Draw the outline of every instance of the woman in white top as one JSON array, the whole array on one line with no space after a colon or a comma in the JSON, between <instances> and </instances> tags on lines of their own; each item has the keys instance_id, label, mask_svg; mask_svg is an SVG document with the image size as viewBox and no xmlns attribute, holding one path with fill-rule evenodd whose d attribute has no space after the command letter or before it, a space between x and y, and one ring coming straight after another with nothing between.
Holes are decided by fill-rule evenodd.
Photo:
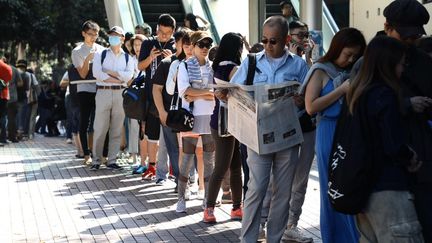
<instances>
[{"instance_id":1,"label":"woman in white top","mask_svg":"<svg viewBox=\"0 0 432 243\"><path fill-rule=\"evenodd\" d=\"M194 164L194 156L198 138L201 137L203 145L204 175L204 184L206 189L213 170L215 145L211 136L210 119L215 104L213 90L208 87L213 81L213 72L208 57L208 53L213 41L206 31L197 31L192 34L190 39L193 47L193 56L184 62L180 64L177 78L179 95L182 97L182 107L191 111L195 117L193 131L182 134L183 155L178 183L178 200L176 212L186 212L185 195L189 172Z\"/></svg>"}]
</instances>

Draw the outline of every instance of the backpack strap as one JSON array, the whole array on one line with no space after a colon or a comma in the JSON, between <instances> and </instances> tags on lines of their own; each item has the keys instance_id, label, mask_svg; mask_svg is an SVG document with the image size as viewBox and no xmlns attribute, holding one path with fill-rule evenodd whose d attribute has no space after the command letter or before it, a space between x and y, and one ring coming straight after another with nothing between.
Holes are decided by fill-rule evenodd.
<instances>
[{"instance_id":1,"label":"backpack strap","mask_svg":"<svg viewBox=\"0 0 432 243\"><path fill-rule=\"evenodd\" d=\"M108 49L104 49L102 52L101 57L101 67L106 57ZM127 66L129 59L129 54L125 53L125 57L126 65Z\"/></svg>"},{"instance_id":2,"label":"backpack strap","mask_svg":"<svg viewBox=\"0 0 432 243\"><path fill-rule=\"evenodd\" d=\"M256 69L256 55L253 53L249 53L248 56L248 69L246 81L246 85L252 85L253 83L254 78Z\"/></svg>"},{"instance_id":3,"label":"backpack strap","mask_svg":"<svg viewBox=\"0 0 432 243\"><path fill-rule=\"evenodd\" d=\"M102 51L101 58L101 66L102 66L107 54L107 50L109 49L105 49Z\"/></svg>"}]
</instances>

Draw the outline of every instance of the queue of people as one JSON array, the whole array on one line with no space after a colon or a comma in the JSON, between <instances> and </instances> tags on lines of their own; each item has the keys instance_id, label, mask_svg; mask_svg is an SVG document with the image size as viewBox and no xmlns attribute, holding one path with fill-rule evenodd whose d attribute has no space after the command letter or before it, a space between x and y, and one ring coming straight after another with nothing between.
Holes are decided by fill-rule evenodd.
<instances>
[{"instance_id":1,"label":"queue of people","mask_svg":"<svg viewBox=\"0 0 432 243\"><path fill-rule=\"evenodd\" d=\"M96 43L100 29L98 24L90 20L82 25L83 40L72 52L72 65L60 84L68 89L67 111L77 152L93 172L102 169L123 170L116 160L122 149L122 135L128 138L127 147L136 166L132 172L161 186L171 177L176 184L175 191L179 196L174 210L180 214L188 213L186 203L190 196L190 188L198 174L204 223L218 223L215 213L219 191L222 185L225 201L232 204L231 219L242 221L240 242L256 242L260 237L270 242L290 241L297 242L312 242L311 238L305 237L298 225L305 197L310 170L315 154L318 166L320 190L320 226L322 242L432 242L432 199L430 174L432 167L432 156L430 148L432 144L432 81L427 68L432 66L431 47L423 27L430 19L423 5L414 0L396 0L385 8L384 36L377 36L368 44L360 30L353 28L345 28L336 33L325 55L313 61L310 54L315 45L310 38L308 26L298 18L290 2L284 1L280 4L283 16L271 16L263 22L261 41L251 47L240 33L225 33L216 49L214 41L207 31L209 23L202 18L191 14L186 15L185 27L177 28L175 19L170 14L163 14L159 17L154 37L149 26L137 26L134 34L127 34L120 26L114 26L108 31L109 47L105 48ZM288 81L297 81L302 86L292 99L297 109L298 118L304 142L267 154L262 154L242 144L221 125L220 118L226 110L231 97L226 89L212 88L215 78L243 85L279 84ZM362 114L372 134L367 142L373 146L375 172L371 175L372 187L363 210L355 215L340 213L334 209L327 193L329 189L329 164L336 128L344 110L354 116ZM17 69L0 61L5 88L1 91L0 143L8 138L14 142L23 130L31 138L35 130L37 103L32 102L32 95L45 92L37 90L38 82L35 76L26 70L25 61L18 61ZM141 76L146 106L146 119L138 120L126 117L122 105L122 92ZM182 108L195 118L191 131L178 131L168 124L170 110ZM43 107L39 111L39 122L46 124ZM242 61L242 52L254 53ZM251 78L249 71L252 60L255 70ZM195 19L201 19L205 26L199 27ZM210 60L209 55L211 48L215 55ZM11 128L6 130L6 119Z\"/></svg>"}]
</instances>

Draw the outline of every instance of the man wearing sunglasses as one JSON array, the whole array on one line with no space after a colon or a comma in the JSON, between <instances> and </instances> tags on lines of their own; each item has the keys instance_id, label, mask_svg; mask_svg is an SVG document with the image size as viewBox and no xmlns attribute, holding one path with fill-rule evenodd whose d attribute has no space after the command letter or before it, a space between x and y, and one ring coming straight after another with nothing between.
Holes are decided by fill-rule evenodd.
<instances>
[{"instance_id":1,"label":"man wearing sunglasses","mask_svg":"<svg viewBox=\"0 0 432 243\"><path fill-rule=\"evenodd\" d=\"M247 152L248 156L247 160L250 171L250 178L247 191L244 202L244 211L241 234L242 242L257 242L261 216L261 209L271 174L273 177L273 194L267 222L267 242L280 242L283 233L288 220L289 203L291 195L291 189L295 168L298 160L299 144L292 147L270 154L261 155L248 148ZM273 84L281 83L285 81L297 81L302 83L308 70L306 62L300 57L290 52L286 46L289 39L288 32L288 24L285 18L281 16L272 16L265 21L263 27L263 35L261 41L264 45L264 51L260 52L256 54L256 70L253 82L253 85ZM231 82L239 84L244 84L247 76L249 61L245 59L232 79Z\"/></svg>"},{"instance_id":2,"label":"man wearing sunglasses","mask_svg":"<svg viewBox=\"0 0 432 243\"><path fill-rule=\"evenodd\" d=\"M313 64L311 58L312 48L313 50L314 45L313 41L309 38L310 36L308 29L308 26L304 23L300 21L294 21L289 24L289 26L290 40L288 45L291 52L301 57L305 54L305 59L308 65L310 66Z\"/></svg>"}]
</instances>

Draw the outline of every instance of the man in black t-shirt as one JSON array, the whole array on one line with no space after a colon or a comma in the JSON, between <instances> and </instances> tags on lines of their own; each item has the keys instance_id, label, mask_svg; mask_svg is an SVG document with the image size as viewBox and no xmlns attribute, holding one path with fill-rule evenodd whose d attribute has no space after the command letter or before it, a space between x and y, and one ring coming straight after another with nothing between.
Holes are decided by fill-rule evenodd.
<instances>
[{"instance_id":1,"label":"man in black t-shirt","mask_svg":"<svg viewBox=\"0 0 432 243\"><path fill-rule=\"evenodd\" d=\"M157 143L159 139L160 129L160 124L157 112L153 102L152 87L152 80L157 68L163 59L172 55L174 51L174 40L172 36L174 32L176 23L174 18L168 14L161 14L158 20L156 36L149 38L142 43L139 59L138 68L146 72L145 83L145 88L147 96L147 101L149 104L149 113L145 122L144 133L148 141L149 166L146 172L142 175L144 179L152 179L156 173L155 169L157 149Z\"/></svg>"},{"instance_id":2,"label":"man in black t-shirt","mask_svg":"<svg viewBox=\"0 0 432 243\"><path fill-rule=\"evenodd\" d=\"M158 111L160 121L162 124L162 132L167 149L171 166L172 166L176 184L177 184L177 180L179 171L178 163L179 155L179 149L176 133L173 132L171 128L167 127L165 123L166 121L167 113L170 109L173 96L167 93L166 87L167 79L173 79L175 75L170 69L171 63L177 60L182 60L185 56L183 50L183 43L190 44L189 37L191 32L184 29L182 29L174 33L175 45L177 49L175 54L162 60L153 78L153 95L154 103ZM168 173L168 169L166 161L158 161L156 183L163 183L166 179L166 174Z\"/></svg>"}]
</instances>

